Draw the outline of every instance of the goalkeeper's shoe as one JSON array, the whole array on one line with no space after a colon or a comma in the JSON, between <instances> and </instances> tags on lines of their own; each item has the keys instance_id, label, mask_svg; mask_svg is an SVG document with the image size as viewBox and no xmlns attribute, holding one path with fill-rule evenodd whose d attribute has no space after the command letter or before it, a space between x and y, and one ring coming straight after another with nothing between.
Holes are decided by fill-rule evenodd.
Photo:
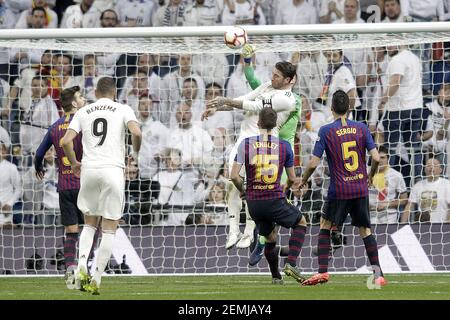
<instances>
[{"instance_id":1,"label":"goalkeeper's shoe","mask_svg":"<svg viewBox=\"0 0 450 320\"><path fill-rule=\"evenodd\" d=\"M242 50L242 54L243 58L248 58L246 59L252 58L256 51L256 47L255 46L248 43L247 43L243 46Z\"/></svg>"},{"instance_id":2,"label":"goalkeeper's shoe","mask_svg":"<svg viewBox=\"0 0 450 320\"><path fill-rule=\"evenodd\" d=\"M77 267L76 265L72 265L67 268L67 269L64 277L67 288L72 290L74 289L78 289L76 288L75 277L75 272Z\"/></svg>"},{"instance_id":3,"label":"goalkeeper's shoe","mask_svg":"<svg viewBox=\"0 0 450 320\"><path fill-rule=\"evenodd\" d=\"M242 234L240 233L230 232L228 235L227 241L226 244L226 249L228 250L232 248L238 243L241 238Z\"/></svg>"},{"instance_id":4,"label":"goalkeeper's shoe","mask_svg":"<svg viewBox=\"0 0 450 320\"><path fill-rule=\"evenodd\" d=\"M381 276L377 277L374 281L375 285L381 286L385 286L387 283L387 282L384 277Z\"/></svg>"},{"instance_id":5,"label":"goalkeeper's shoe","mask_svg":"<svg viewBox=\"0 0 450 320\"><path fill-rule=\"evenodd\" d=\"M84 286L84 291L85 291L92 294L93 295L99 295L99 286L96 281L97 280L92 279L89 283Z\"/></svg>"},{"instance_id":6,"label":"goalkeeper's shoe","mask_svg":"<svg viewBox=\"0 0 450 320\"><path fill-rule=\"evenodd\" d=\"M311 286L319 284L328 282L329 278L329 276L328 272L324 273L319 273L315 274L311 277L303 282L302 285L307 286Z\"/></svg>"},{"instance_id":7,"label":"goalkeeper's shoe","mask_svg":"<svg viewBox=\"0 0 450 320\"><path fill-rule=\"evenodd\" d=\"M292 266L288 263L286 263L283 271L285 274L286 275L291 277L297 281L298 283L302 284L306 279L300 272L297 267Z\"/></svg>"},{"instance_id":8,"label":"goalkeeper's shoe","mask_svg":"<svg viewBox=\"0 0 450 320\"><path fill-rule=\"evenodd\" d=\"M254 240L253 234L246 234L244 233L243 235L237 243L236 246L236 248L240 249L244 249L250 247Z\"/></svg>"},{"instance_id":9,"label":"goalkeeper's shoe","mask_svg":"<svg viewBox=\"0 0 450 320\"><path fill-rule=\"evenodd\" d=\"M261 260L264 253L265 244L261 244L258 240L249 258L249 265L251 266L255 266Z\"/></svg>"},{"instance_id":10,"label":"goalkeeper's shoe","mask_svg":"<svg viewBox=\"0 0 450 320\"><path fill-rule=\"evenodd\" d=\"M80 267L80 268L75 274L75 288L81 290L81 291L85 291L85 286L88 285L91 279L91 277L85 269L84 267Z\"/></svg>"}]
</instances>

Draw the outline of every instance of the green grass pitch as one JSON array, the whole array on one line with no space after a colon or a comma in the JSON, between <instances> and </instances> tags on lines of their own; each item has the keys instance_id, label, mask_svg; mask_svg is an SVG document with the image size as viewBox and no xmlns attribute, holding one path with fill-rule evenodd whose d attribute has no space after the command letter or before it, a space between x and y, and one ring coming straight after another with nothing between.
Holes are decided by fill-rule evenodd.
<instances>
[{"instance_id":1,"label":"green grass pitch","mask_svg":"<svg viewBox=\"0 0 450 320\"><path fill-rule=\"evenodd\" d=\"M0 277L0 299L19 300L76 300L80 299L131 300L231 300L314 300L320 299L393 300L400 299L405 300L412 299L425 300L430 299L437 300L446 299L450 300L450 274L446 273L438 274L405 274L387 275L388 285L378 290L369 290L366 285L367 275L331 275L329 283L311 287L301 287L295 281L285 278L285 285L272 285L270 275L251 276L247 275L219 276L156 276L143 277L125 276L104 277L99 296L93 296L81 291L67 289L62 277Z\"/></svg>"}]
</instances>

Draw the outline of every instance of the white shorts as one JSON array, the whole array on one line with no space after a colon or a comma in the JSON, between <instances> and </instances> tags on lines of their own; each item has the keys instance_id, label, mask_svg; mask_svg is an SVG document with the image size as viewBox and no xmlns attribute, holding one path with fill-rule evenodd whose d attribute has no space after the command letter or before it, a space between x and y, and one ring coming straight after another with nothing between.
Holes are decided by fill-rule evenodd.
<instances>
[{"instance_id":1,"label":"white shorts","mask_svg":"<svg viewBox=\"0 0 450 320\"><path fill-rule=\"evenodd\" d=\"M114 168L98 168L94 169L88 168L82 168L80 179L80 189L77 204L80 211L87 215L96 216L100 216L112 220L118 220L123 216L124 201L125 185L124 170L118 167Z\"/></svg>"},{"instance_id":2,"label":"white shorts","mask_svg":"<svg viewBox=\"0 0 450 320\"><path fill-rule=\"evenodd\" d=\"M238 151L239 146L242 141L249 136L239 136L229 155L229 159L228 163L229 167L229 173L231 174L232 167L236 156ZM243 165L241 169L240 174L243 177L245 177L245 166Z\"/></svg>"}]
</instances>

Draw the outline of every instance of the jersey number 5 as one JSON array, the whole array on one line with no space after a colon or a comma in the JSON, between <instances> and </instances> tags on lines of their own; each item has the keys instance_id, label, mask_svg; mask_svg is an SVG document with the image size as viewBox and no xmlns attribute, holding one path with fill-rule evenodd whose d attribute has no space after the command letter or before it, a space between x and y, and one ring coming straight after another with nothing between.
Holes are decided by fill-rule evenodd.
<instances>
[{"instance_id":1,"label":"jersey number 5","mask_svg":"<svg viewBox=\"0 0 450 320\"><path fill-rule=\"evenodd\" d=\"M350 148L356 147L356 141L349 141L347 142L342 143L342 150L343 158L345 165L345 169L350 172L353 172L357 170L359 165L359 161L358 154L355 150L350 150ZM350 158L352 162L347 162Z\"/></svg>"},{"instance_id":2,"label":"jersey number 5","mask_svg":"<svg viewBox=\"0 0 450 320\"><path fill-rule=\"evenodd\" d=\"M107 132L107 120L103 118L98 118L94 120L92 127L92 133L95 137L99 137L101 138L99 142L98 142L96 146L102 146L106 138Z\"/></svg>"},{"instance_id":3,"label":"jersey number 5","mask_svg":"<svg viewBox=\"0 0 450 320\"><path fill-rule=\"evenodd\" d=\"M278 155L270 155L260 154L254 156L251 161L251 164L254 164L256 167L256 177L255 177L258 182L263 182L267 184L272 184L276 182L278 175L278 167L277 163L279 158ZM265 174L263 176L263 169Z\"/></svg>"}]
</instances>

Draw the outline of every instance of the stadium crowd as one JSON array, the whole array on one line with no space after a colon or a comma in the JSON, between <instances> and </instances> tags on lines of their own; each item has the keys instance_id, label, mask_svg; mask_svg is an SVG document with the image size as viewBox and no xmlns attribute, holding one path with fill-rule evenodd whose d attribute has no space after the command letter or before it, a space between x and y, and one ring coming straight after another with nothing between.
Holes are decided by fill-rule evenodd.
<instances>
[{"instance_id":1,"label":"stadium crowd","mask_svg":"<svg viewBox=\"0 0 450 320\"><path fill-rule=\"evenodd\" d=\"M238 53L234 55L205 53L201 54L93 53L12 48L0 48L0 225L58 224L57 175L54 165L54 149L49 150L45 158L46 175L44 181L35 179L33 157L49 126L63 115L59 96L62 89L80 85L88 103L95 101L94 88L99 76L113 76L117 82L117 101L131 106L141 123L143 139L139 162L128 161L126 171L126 203L122 223L170 225L195 224L227 224L225 182L228 178L227 156L240 130L241 111L219 112L204 121L200 121L206 102L217 96L238 97L251 91L244 75L243 62ZM302 97L302 115L297 129L295 164L299 171L309 158L320 127L331 120L329 94L338 89L346 91L352 99L352 118L368 124L380 148L381 162L370 196L372 223L423 222L450 222L449 142L450 102L450 43L427 44L303 52L284 54L255 52L254 67L257 78L269 82L274 62L285 59L297 65L298 80L293 90ZM230 25L388 23L450 20L450 0L144 0L0 0L0 29L151 27ZM311 223L316 223L326 197L328 170L324 161L315 173L309 190L302 199L295 199Z\"/></svg>"}]
</instances>

